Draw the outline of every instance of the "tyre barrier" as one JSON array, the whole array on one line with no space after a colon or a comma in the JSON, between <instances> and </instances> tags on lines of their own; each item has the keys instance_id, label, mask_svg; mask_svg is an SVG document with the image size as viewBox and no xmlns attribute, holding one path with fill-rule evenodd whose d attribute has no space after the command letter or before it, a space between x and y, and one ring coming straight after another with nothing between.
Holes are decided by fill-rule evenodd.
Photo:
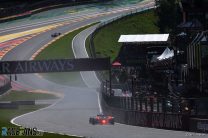
<instances>
[{"instance_id":1,"label":"tyre barrier","mask_svg":"<svg viewBox=\"0 0 208 138\"><path fill-rule=\"evenodd\" d=\"M35 101L12 101L11 103L13 104L20 105L35 105Z\"/></svg>"},{"instance_id":2,"label":"tyre barrier","mask_svg":"<svg viewBox=\"0 0 208 138\"><path fill-rule=\"evenodd\" d=\"M0 103L0 109L18 109L18 105L10 102L6 102L4 103Z\"/></svg>"},{"instance_id":3,"label":"tyre barrier","mask_svg":"<svg viewBox=\"0 0 208 138\"><path fill-rule=\"evenodd\" d=\"M35 101L6 101L4 102L0 102L0 109L19 109L17 108L21 105L35 105Z\"/></svg>"}]
</instances>

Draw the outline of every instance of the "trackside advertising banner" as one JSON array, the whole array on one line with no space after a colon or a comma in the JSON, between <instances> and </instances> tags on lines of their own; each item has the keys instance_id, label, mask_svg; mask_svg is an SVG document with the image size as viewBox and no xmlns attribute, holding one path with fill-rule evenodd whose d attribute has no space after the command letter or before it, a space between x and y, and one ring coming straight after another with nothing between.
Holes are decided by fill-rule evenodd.
<instances>
[{"instance_id":1,"label":"trackside advertising banner","mask_svg":"<svg viewBox=\"0 0 208 138\"><path fill-rule=\"evenodd\" d=\"M110 68L110 58L81 58L79 59L61 59L47 60L43 60L23 61L1 61L0 64L0 74L13 74L32 73L37 73L56 72L63 72L82 71L92 71L105 70L109 70Z\"/></svg>"}]
</instances>

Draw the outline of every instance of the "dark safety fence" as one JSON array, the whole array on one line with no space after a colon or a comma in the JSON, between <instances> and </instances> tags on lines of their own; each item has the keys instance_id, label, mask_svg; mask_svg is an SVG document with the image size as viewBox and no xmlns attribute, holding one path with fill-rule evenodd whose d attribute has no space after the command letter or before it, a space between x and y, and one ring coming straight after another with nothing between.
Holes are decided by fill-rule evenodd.
<instances>
[{"instance_id":1,"label":"dark safety fence","mask_svg":"<svg viewBox=\"0 0 208 138\"><path fill-rule=\"evenodd\" d=\"M112 106L107 103L110 101L106 101L103 97L102 102L102 106L105 114L111 115L115 117L115 121L120 123L137 126L150 127L167 129L180 130L189 130L188 123L189 125L189 115L178 113L171 113L153 112L148 112L144 111L127 109L117 108Z\"/></svg>"},{"instance_id":2,"label":"dark safety fence","mask_svg":"<svg viewBox=\"0 0 208 138\"><path fill-rule=\"evenodd\" d=\"M203 132L207 132L206 127L208 120L207 121L208 110L207 112L208 99L199 99L195 98L191 99L185 99L183 98L179 99L160 97L161 98L155 97L132 97L118 96L114 96L114 93L109 91L108 86L105 86L106 83L101 84L102 105L105 114L109 114L114 116L117 122L126 124L130 125L150 127L168 129L179 130L192 131ZM203 121L195 118L202 118ZM194 125L189 124L195 124Z\"/></svg>"}]
</instances>

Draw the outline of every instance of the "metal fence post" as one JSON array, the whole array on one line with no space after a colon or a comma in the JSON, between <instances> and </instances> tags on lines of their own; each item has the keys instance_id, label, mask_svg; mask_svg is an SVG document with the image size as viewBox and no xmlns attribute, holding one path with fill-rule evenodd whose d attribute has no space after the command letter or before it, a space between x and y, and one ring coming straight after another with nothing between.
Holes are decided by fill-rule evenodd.
<instances>
[{"instance_id":1,"label":"metal fence post","mask_svg":"<svg viewBox=\"0 0 208 138\"><path fill-rule=\"evenodd\" d=\"M111 73L112 73L111 67L110 66L109 73L109 83L110 95L112 96L113 95L112 90L112 81L111 77L112 77ZM109 62L110 62L110 56L109 58ZM111 63L109 63L109 64L110 64Z\"/></svg>"},{"instance_id":2,"label":"metal fence post","mask_svg":"<svg viewBox=\"0 0 208 138\"><path fill-rule=\"evenodd\" d=\"M126 109L126 98L124 97L122 97L123 105L124 109Z\"/></svg>"},{"instance_id":3,"label":"metal fence post","mask_svg":"<svg viewBox=\"0 0 208 138\"><path fill-rule=\"evenodd\" d=\"M140 111L142 111L142 98L139 99L140 107Z\"/></svg>"},{"instance_id":4,"label":"metal fence post","mask_svg":"<svg viewBox=\"0 0 208 138\"><path fill-rule=\"evenodd\" d=\"M107 88L107 79L106 82L106 95L108 93Z\"/></svg>"},{"instance_id":5,"label":"metal fence post","mask_svg":"<svg viewBox=\"0 0 208 138\"><path fill-rule=\"evenodd\" d=\"M147 103L147 101L148 103L147 98L145 98L145 109L146 113L148 110L147 105L148 107Z\"/></svg>"},{"instance_id":6,"label":"metal fence post","mask_svg":"<svg viewBox=\"0 0 208 138\"><path fill-rule=\"evenodd\" d=\"M162 112L166 113L164 112L166 112L166 99L164 98L162 98Z\"/></svg>"},{"instance_id":7,"label":"metal fence post","mask_svg":"<svg viewBox=\"0 0 208 138\"><path fill-rule=\"evenodd\" d=\"M136 108L135 108L137 112L138 110L138 98L136 98L135 100L136 104L135 102L136 106Z\"/></svg>"},{"instance_id":8,"label":"metal fence post","mask_svg":"<svg viewBox=\"0 0 208 138\"><path fill-rule=\"evenodd\" d=\"M195 115L198 115L198 110L196 98L195 100Z\"/></svg>"},{"instance_id":9,"label":"metal fence post","mask_svg":"<svg viewBox=\"0 0 208 138\"><path fill-rule=\"evenodd\" d=\"M126 111L128 108L128 104L127 106L128 102L126 97L124 98L125 104L124 102L125 106Z\"/></svg>"},{"instance_id":10,"label":"metal fence post","mask_svg":"<svg viewBox=\"0 0 208 138\"><path fill-rule=\"evenodd\" d=\"M171 107L171 111L173 114L174 111L175 103L174 99L171 99L170 101L172 105Z\"/></svg>"},{"instance_id":11,"label":"metal fence post","mask_svg":"<svg viewBox=\"0 0 208 138\"><path fill-rule=\"evenodd\" d=\"M135 98L131 97L131 110L135 110L134 99Z\"/></svg>"},{"instance_id":12,"label":"metal fence post","mask_svg":"<svg viewBox=\"0 0 208 138\"><path fill-rule=\"evenodd\" d=\"M127 97L128 101L128 110L132 109L131 108L131 101L129 97Z\"/></svg>"},{"instance_id":13,"label":"metal fence post","mask_svg":"<svg viewBox=\"0 0 208 138\"><path fill-rule=\"evenodd\" d=\"M160 112L159 108L160 109L159 107L160 105L160 100L161 99L157 98L157 112Z\"/></svg>"},{"instance_id":14,"label":"metal fence post","mask_svg":"<svg viewBox=\"0 0 208 138\"><path fill-rule=\"evenodd\" d=\"M153 112L154 111L153 108L153 98L150 98L150 111Z\"/></svg>"}]
</instances>

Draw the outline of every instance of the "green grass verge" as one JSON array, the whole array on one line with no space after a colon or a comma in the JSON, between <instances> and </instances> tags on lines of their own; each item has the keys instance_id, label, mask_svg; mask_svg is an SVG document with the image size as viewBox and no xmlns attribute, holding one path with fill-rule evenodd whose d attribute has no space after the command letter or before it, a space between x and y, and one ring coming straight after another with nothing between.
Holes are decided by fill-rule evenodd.
<instances>
[{"instance_id":1,"label":"green grass verge","mask_svg":"<svg viewBox=\"0 0 208 138\"><path fill-rule=\"evenodd\" d=\"M23 114L37 110L45 107L49 105L22 105L17 109L0 109L0 130L2 126L3 127L18 127L10 123L10 120L15 117ZM23 100L28 99L26 100L33 99L39 100L42 99L50 99L57 98L53 95L49 94L38 93L24 92L19 92L13 91L9 93L8 94L1 97L0 101L11 100ZM44 135L40 138L58 138L56 137L63 138L76 138L76 137L64 135L54 134L48 133L44 133ZM34 138L34 136L18 136L18 138Z\"/></svg>"},{"instance_id":2,"label":"green grass verge","mask_svg":"<svg viewBox=\"0 0 208 138\"><path fill-rule=\"evenodd\" d=\"M94 40L96 55L99 57L111 57L111 61L113 61L117 56L119 52L121 45L121 43L118 43L118 38L119 40L120 35L137 34L157 33L159 33L159 29L157 25L156 24L158 19L159 18L155 15L154 10L149 10L132 16L128 16L110 24L102 28L95 36Z\"/></svg>"},{"instance_id":3,"label":"green grass verge","mask_svg":"<svg viewBox=\"0 0 208 138\"><path fill-rule=\"evenodd\" d=\"M36 60L47 59L51 59L70 58L74 58L73 52L72 49L72 41L75 36L82 31L87 28L95 24L95 23L81 28L70 33L63 37L62 37L50 45L45 49L35 58ZM65 73L45 73L39 74L46 79L54 82L60 84L74 86L84 87L85 85L81 77L79 72L69 72Z\"/></svg>"},{"instance_id":4,"label":"green grass verge","mask_svg":"<svg viewBox=\"0 0 208 138\"><path fill-rule=\"evenodd\" d=\"M26 113L29 112L40 109L41 108L43 108L49 105L20 105L18 109L0 109L0 127L12 127L16 126L12 124L11 125L10 120L15 117Z\"/></svg>"},{"instance_id":5,"label":"green grass verge","mask_svg":"<svg viewBox=\"0 0 208 138\"><path fill-rule=\"evenodd\" d=\"M0 101L13 101L17 100L15 101L28 100L37 100L52 99L57 99L58 97L54 95L50 94L41 93L37 93L24 91L13 91L9 92L10 93L3 95L5 96L0 97Z\"/></svg>"}]
</instances>

